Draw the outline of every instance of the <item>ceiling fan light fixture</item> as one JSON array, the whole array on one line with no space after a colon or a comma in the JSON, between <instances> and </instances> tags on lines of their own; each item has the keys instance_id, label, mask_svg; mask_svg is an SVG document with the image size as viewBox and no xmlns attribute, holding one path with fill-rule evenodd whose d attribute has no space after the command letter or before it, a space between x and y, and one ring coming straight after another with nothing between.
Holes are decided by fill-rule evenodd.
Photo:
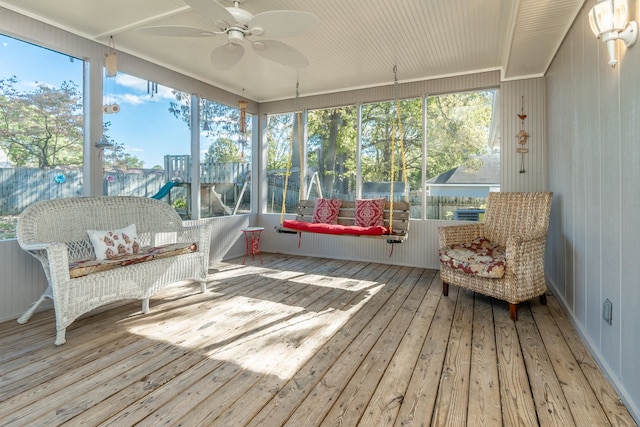
<instances>
[{"instance_id":1,"label":"ceiling fan light fixture","mask_svg":"<svg viewBox=\"0 0 640 427\"><path fill-rule=\"evenodd\" d=\"M211 53L211 59L215 67L222 70L229 69L240 62L245 50L243 41L251 36L258 38L267 36L269 40L249 40L253 49L262 57L285 66L300 68L309 64L303 54L296 49L277 40L300 34L309 30L317 25L319 21L313 13L294 10L269 10L255 15L239 6L246 0L224 0L233 3L233 7L224 7L219 0L183 0L196 14L209 22L209 30L185 26L163 26L149 27L148 32L154 35L164 35L172 37L200 37L214 35L227 35L227 41L224 45L216 47Z\"/></svg>"},{"instance_id":2,"label":"ceiling fan light fixture","mask_svg":"<svg viewBox=\"0 0 640 427\"><path fill-rule=\"evenodd\" d=\"M230 29L228 33L228 39L229 43L234 44L239 44L244 38L244 34L242 31L235 29Z\"/></svg>"}]
</instances>

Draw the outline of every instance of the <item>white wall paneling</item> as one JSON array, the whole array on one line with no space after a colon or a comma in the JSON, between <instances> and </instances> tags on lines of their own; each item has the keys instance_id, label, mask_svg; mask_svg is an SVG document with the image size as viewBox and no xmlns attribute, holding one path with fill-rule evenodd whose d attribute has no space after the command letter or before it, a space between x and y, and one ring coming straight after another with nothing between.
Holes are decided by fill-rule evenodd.
<instances>
[{"instance_id":1,"label":"white wall paneling","mask_svg":"<svg viewBox=\"0 0 640 427\"><path fill-rule=\"evenodd\" d=\"M606 45L595 38L589 28L587 13L592 5L587 3L577 18L546 75L548 165L550 189L556 194L552 210L547 272L550 284L599 362L613 381L636 420L640 420L640 372L637 368L637 355L640 350L640 336L636 329L640 321L640 292L637 265L640 224L637 219L640 211L640 194L637 184L640 180L640 102L640 85L637 77L640 71L640 50L637 45L627 50L621 43L617 45L619 64L614 70L608 65ZM608 298L613 304L613 324L609 325L602 318L603 301Z\"/></svg>"}]
</instances>

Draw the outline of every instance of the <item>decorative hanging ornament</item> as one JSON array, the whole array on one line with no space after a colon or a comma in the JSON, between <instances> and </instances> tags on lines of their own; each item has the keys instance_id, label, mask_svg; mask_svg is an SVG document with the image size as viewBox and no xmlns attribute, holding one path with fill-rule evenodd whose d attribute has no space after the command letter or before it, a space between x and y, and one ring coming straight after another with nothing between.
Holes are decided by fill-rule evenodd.
<instances>
[{"instance_id":1,"label":"decorative hanging ornament","mask_svg":"<svg viewBox=\"0 0 640 427\"><path fill-rule=\"evenodd\" d=\"M110 78L105 80L105 90L107 93L103 101L103 114L109 114L118 113L120 110L120 106L111 99L112 92L115 92L115 78L117 75L117 55L113 36L110 36L109 45L108 43L107 53L105 53L105 77ZM109 90L110 86L112 90Z\"/></svg>"},{"instance_id":2,"label":"decorative hanging ornament","mask_svg":"<svg viewBox=\"0 0 640 427\"><path fill-rule=\"evenodd\" d=\"M115 77L117 74L117 56L115 44L113 37L114 36L110 36L107 52L105 55L105 61L106 77Z\"/></svg>"},{"instance_id":3,"label":"decorative hanging ornament","mask_svg":"<svg viewBox=\"0 0 640 427\"><path fill-rule=\"evenodd\" d=\"M242 135L246 135L246 110L248 103L244 98L240 100L239 99L240 115L240 121L239 125L240 127L240 131ZM243 92L244 94L244 90L243 88Z\"/></svg>"},{"instance_id":4,"label":"decorative hanging ornament","mask_svg":"<svg viewBox=\"0 0 640 427\"><path fill-rule=\"evenodd\" d=\"M524 122L527 116L524 112L524 96L522 96L521 107L521 113L516 115L520 120L520 131L516 135L517 140L519 145L517 149L517 153L519 153L521 157L521 160L519 173L525 173L524 162L524 154L528 153L529 150L526 146L529 135L524 129Z\"/></svg>"}]
</instances>

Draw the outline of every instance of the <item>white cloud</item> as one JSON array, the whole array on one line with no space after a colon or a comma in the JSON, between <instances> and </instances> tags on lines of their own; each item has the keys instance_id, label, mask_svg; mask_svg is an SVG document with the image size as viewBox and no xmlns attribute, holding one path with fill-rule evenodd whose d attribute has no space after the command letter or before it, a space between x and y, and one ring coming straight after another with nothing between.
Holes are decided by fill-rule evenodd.
<instances>
[{"instance_id":1,"label":"white cloud","mask_svg":"<svg viewBox=\"0 0 640 427\"><path fill-rule=\"evenodd\" d=\"M132 93L118 94L114 94L113 97L122 97L123 103L128 101L135 104L152 101L151 99L152 95L155 100L164 99L176 99L172 92L174 89L159 85L157 85L157 93L150 93L152 90L152 83L146 80L133 76L125 74L118 74L115 79L117 85L134 91ZM108 92L109 90L109 82L108 78L105 82L105 87ZM110 90L117 92L119 91L113 88Z\"/></svg>"}]
</instances>

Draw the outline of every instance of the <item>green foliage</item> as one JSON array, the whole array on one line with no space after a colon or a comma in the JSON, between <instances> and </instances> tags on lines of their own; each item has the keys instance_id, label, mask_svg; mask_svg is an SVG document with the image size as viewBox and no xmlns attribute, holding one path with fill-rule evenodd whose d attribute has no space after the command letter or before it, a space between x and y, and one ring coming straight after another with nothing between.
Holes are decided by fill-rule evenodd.
<instances>
[{"instance_id":1,"label":"green foliage","mask_svg":"<svg viewBox=\"0 0 640 427\"><path fill-rule=\"evenodd\" d=\"M205 155L206 161L219 162L230 162L243 161L251 155L247 142L251 140L250 116L245 119L247 134L241 136L240 125L240 110L209 100L202 100L200 104L200 114L202 131L204 136L207 140L212 141ZM169 112L176 118L183 121L187 126L191 127L191 95L178 91L172 91L176 99L170 103ZM201 142L204 147L205 142Z\"/></svg>"},{"instance_id":2,"label":"green foliage","mask_svg":"<svg viewBox=\"0 0 640 427\"><path fill-rule=\"evenodd\" d=\"M471 168L480 168L474 157L486 154L491 150L489 138L495 91L478 91L472 92L451 94L429 97L427 107L428 136L427 179L431 178L466 163Z\"/></svg>"},{"instance_id":3,"label":"green foliage","mask_svg":"<svg viewBox=\"0 0 640 427\"><path fill-rule=\"evenodd\" d=\"M400 182L404 180L402 160L404 156L408 182L411 188L420 188L422 148L422 101L418 99L411 99L398 102L390 101L364 105L362 109L362 172L363 182L395 181ZM393 177L391 176L392 166L392 153L393 155ZM398 111L401 115L398 122Z\"/></svg>"},{"instance_id":4,"label":"green foliage","mask_svg":"<svg viewBox=\"0 0 640 427\"><path fill-rule=\"evenodd\" d=\"M361 173L363 182L404 181L402 158L410 188L416 189L422 188L423 126L423 108L421 98L365 104L362 107ZM427 179L463 164L472 170L482 166L476 157L490 151L488 138L492 120L494 91L484 91L431 96L427 98ZM355 192L357 131L357 110L355 106L308 111L307 121L308 132L307 151L307 164L310 169L318 172L324 194L339 193L351 193ZM299 163L296 118L294 113L269 116L267 138L268 170L285 170L290 157L293 170Z\"/></svg>"},{"instance_id":5,"label":"green foliage","mask_svg":"<svg viewBox=\"0 0 640 427\"><path fill-rule=\"evenodd\" d=\"M178 199L172 203L172 207L175 209L185 209L187 208L187 204L186 200L182 199Z\"/></svg>"},{"instance_id":6,"label":"green foliage","mask_svg":"<svg viewBox=\"0 0 640 427\"><path fill-rule=\"evenodd\" d=\"M220 138L211 144L205 154L205 163L216 163L239 162L243 162L243 156L237 144L227 138Z\"/></svg>"},{"instance_id":7,"label":"green foliage","mask_svg":"<svg viewBox=\"0 0 640 427\"><path fill-rule=\"evenodd\" d=\"M324 194L330 194L334 191L346 194L355 189L356 168L355 155L357 136L357 109L353 107L348 107L319 110L313 110L308 113L308 125L309 129L307 163L310 168L318 172Z\"/></svg>"},{"instance_id":8,"label":"green foliage","mask_svg":"<svg viewBox=\"0 0 640 427\"><path fill-rule=\"evenodd\" d=\"M54 167L58 165L81 165L83 149L83 100L77 85L72 82L63 82L58 89L40 82L32 92L23 92L16 89L18 79L14 76L0 80L0 146L6 153L13 165L20 167Z\"/></svg>"},{"instance_id":9,"label":"green foliage","mask_svg":"<svg viewBox=\"0 0 640 427\"><path fill-rule=\"evenodd\" d=\"M285 171L290 157L293 164L294 159L293 150L297 145L297 132L294 132L294 121L295 113L288 114L272 115L268 117L267 128L268 126L267 139L267 167L268 171L277 170ZM294 139L292 148L292 138ZM292 149L292 153L288 152Z\"/></svg>"}]
</instances>

